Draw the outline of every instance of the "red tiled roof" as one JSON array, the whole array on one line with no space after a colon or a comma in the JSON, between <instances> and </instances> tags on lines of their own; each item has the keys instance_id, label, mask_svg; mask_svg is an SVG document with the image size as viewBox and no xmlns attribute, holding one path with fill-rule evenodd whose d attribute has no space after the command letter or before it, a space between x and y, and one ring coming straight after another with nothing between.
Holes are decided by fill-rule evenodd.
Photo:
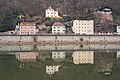
<instances>
[{"instance_id":1,"label":"red tiled roof","mask_svg":"<svg viewBox=\"0 0 120 80\"><path fill-rule=\"evenodd\" d=\"M35 26L35 23L33 22L22 22L21 21L20 26Z\"/></svg>"},{"instance_id":2,"label":"red tiled roof","mask_svg":"<svg viewBox=\"0 0 120 80\"><path fill-rule=\"evenodd\" d=\"M119 28L120 28L120 26L116 26Z\"/></svg>"},{"instance_id":3,"label":"red tiled roof","mask_svg":"<svg viewBox=\"0 0 120 80\"><path fill-rule=\"evenodd\" d=\"M56 22L51 26L65 26L60 22Z\"/></svg>"},{"instance_id":4,"label":"red tiled roof","mask_svg":"<svg viewBox=\"0 0 120 80\"><path fill-rule=\"evenodd\" d=\"M48 6L48 9L52 9L51 5L49 8Z\"/></svg>"}]
</instances>

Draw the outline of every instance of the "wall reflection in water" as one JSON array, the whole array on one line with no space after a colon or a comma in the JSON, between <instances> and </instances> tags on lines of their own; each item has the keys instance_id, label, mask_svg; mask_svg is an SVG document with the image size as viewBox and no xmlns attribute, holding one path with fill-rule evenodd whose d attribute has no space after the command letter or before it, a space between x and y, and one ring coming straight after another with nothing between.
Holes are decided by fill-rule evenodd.
<instances>
[{"instance_id":1,"label":"wall reflection in water","mask_svg":"<svg viewBox=\"0 0 120 80\"><path fill-rule=\"evenodd\" d=\"M0 45L0 51L6 51L4 52L9 51L14 51L12 52L16 51L20 51L18 52L24 51L22 52L27 51L39 51L43 50L43 51L58 50L65 50L63 51L76 50L74 51L79 50L94 50L92 51L97 50L120 50L120 45L118 44L115 45L111 44L90 44L86 45L88 44L84 45L80 44L76 44L72 45L74 44L71 44L67 45L9 45L11 46L7 45L2 46L4 45Z\"/></svg>"}]
</instances>

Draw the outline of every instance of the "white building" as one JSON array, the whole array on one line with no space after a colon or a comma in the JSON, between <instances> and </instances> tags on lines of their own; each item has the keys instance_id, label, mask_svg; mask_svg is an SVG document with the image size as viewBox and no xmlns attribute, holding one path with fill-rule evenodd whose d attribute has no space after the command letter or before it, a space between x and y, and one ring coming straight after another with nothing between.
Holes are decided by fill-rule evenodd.
<instances>
[{"instance_id":1,"label":"white building","mask_svg":"<svg viewBox=\"0 0 120 80\"><path fill-rule=\"evenodd\" d=\"M64 60L66 56L65 57L65 52L52 52L52 59L56 62L60 62Z\"/></svg>"},{"instance_id":2,"label":"white building","mask_svg":"<svg viewBox=\"0 0 120 80\"><path fill-rule=\"evenodd\" d=\"M61 66L58 65L56 66L46 66L46 73L49 74L54 74L54 73L59 71L59 67Z\"/></svg>"},{"instance_id":3,"label":"white building","mask_svg":"<svg viewBox=\"0 0 120 80\"><path fill-rule=\"evenodd\" d=\"M65 30L66 30L64 25L60 22L55 22L52 26L52 34L65 34Z\"/></svg>"},{"instance_id":4,"label":"white building","mask_svg":"<svg viewBox=\"0 0 120 80\"><path fill-rule=\"evenodd\" d=\"M117 59L119 59L120 57L120 51L117 51Z\"/></svg>"},{"instance_id":5,"label":"white building","mask_svg":"<svg viewBox=\"0 0 120 80\"><path fill-rule=\"evenodd\" d=\"M94 52L92 51L77 51L73 52L73 56L72 54L73 59L73 63L76 64L93 64L94 62Z\"/></svg>"},{"instance_id":6,"label":"white building","mask_svg":"<svg viewBox=\"0 0 120 80\"><path fill-rule=\"evenodd\" d=\"M117 34L120 35L120 26L117 26Z\"/></svg>"},{"instance_id":7,"label":"white building","mask_svg":"<svg viewBox=\"0 0 120 80\"><path fill-rule=\"evenodd\" d=\"M94 21L92 20L75 20L73 21L73 25L72 29L75 34L94 34Z\"/></svg>"},{"instance_id":8,"label":"white building","mask_svg":"<svg viewBox=\"0 0 120 80\"><path fill-rule=\"evenodd\" d=\"M105 8L101 8L97 10L98 13L103 14L111 14L112 13L112 9L109 7L103 7Z\"/></svg>"},{"instance_id":9,"label":"white building","mask_svg":"<svg viewBox=\"0 0 120 80\"><path fill-rule=\"evenodd\" d=\"M52 9L51 5L46 11L46 17L53 18L60 18L59 14L58 16L58 11L56 11L53 9Z\"/></svg>"}]
</instances>

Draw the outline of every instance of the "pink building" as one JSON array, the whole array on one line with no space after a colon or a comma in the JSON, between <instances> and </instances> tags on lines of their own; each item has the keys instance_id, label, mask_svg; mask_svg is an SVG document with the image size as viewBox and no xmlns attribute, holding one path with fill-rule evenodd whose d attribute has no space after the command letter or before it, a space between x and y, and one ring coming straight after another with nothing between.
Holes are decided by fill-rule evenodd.
<instances>
[{"instance_id":1,"label":"pink building","mask_svg":"<svg viewBox=\"0 0 120 80\"><path fill-rule=\"evenodd\" d=\"M20 52L20 53L16 55L16 59L18 59L18 61L23 62L32 62L36 61L38 54L39 53L33 52Z\"/></svg>"},{"instance_id":2,"label":"pink building","mask_svg":"<svg viewBox=\"0 0 120 80\"><path fill-rule=\"evenodd\" d=\"M35 23L31 22L21 22L20 25L16 26L19 28L19 34L22 35L27 35L32 34L30 35L35 34L38 32L38 28L37 30Z\"/></svg>"}]
</instances>

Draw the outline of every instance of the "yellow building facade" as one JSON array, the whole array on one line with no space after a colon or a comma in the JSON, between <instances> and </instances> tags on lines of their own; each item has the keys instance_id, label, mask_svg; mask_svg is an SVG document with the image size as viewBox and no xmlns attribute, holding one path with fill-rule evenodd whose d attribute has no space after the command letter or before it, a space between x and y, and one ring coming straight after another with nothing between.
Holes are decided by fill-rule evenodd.
<instances>
[{"instance_id":1,"label":"yellow building facade","mask_svg":"<svg viewBox=\"0 0 120 80\"><path fill-rule=\"evenodd\" d=\"M85 35L89 34L87 35L94 34L94 21L92 20L75 20L73 21L73 25L72 29L75 34L87 34Z\"/></svg>"}]
</instances>

